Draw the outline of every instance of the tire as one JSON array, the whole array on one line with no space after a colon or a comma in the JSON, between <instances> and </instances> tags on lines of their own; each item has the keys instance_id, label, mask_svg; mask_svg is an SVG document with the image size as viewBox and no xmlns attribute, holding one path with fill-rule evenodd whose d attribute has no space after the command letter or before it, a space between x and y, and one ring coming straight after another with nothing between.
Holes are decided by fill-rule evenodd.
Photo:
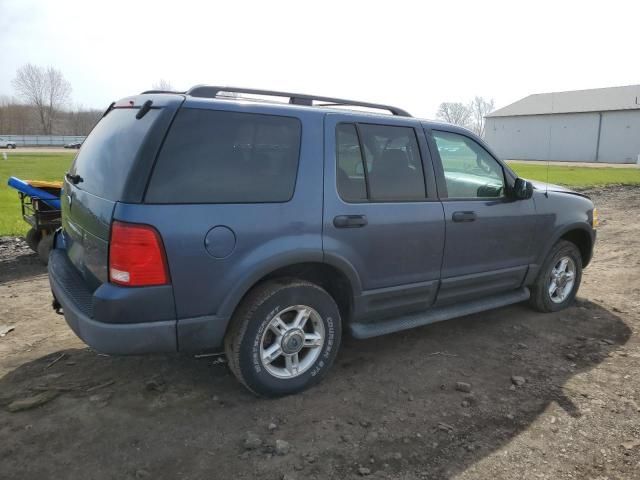
<instances>
[{"instance_id":1,"label":"tire","mask_svg":"<svg viewBox=\"0 0 640 480\"><path fill-rule=\"evenodd\" d=\"M39 256L41 262L45 265L47 265L50 252L53 245L53 239L54 235L52 233L48 233L42 238L38 244L37 248L37 252Z\"/></svg>"},{"instance_id":2,"label":"tire","mask_svg":"<svg viewBox=\"0 0 640 480\"><path fill-rule=\"evenodd\" d=\"M561 240L553 246L546 259L531 290L530 304L537 310L541 312L553 312L561 310L570 305L574 300L580 285L582 273L582 258L579 250L576 245L568 241ZM555 276L562 266L561 261L567 259L566 273L573 268L573 283L569 286L570 277L562 274ZM551 284L555 282L555 291Z\"/></svg>"},{"instance_id":3,"label":"tire","mask_svg":"<svg viewBox=\"0 0 640 480\"><path fill-rule=\"evenodd\" d=\"M342 327L339 310L333 298L323 289L316 284L296 279L276 279L257 286L248 293L234 314L225 338L225 351L230 369L243 385L258 396L276 397L298 393L318 383L326 374L334 362L340 344ZM294 327L297 319L304 319L306 314L302 330ZM272 361L262 360L273 351Z\"/></svg>"},{"instance_id":4,"label":"tire","mask_svg":"<svg viewBox=\"0 0 640 480\"><path fill-rule=\"evenodd\" d=\"M27 233L25 237L26 242L30 248L32 250L37 253L38 251L38 245L42 237L41 231L31 228Z\"/></svg>"}]
</instances>

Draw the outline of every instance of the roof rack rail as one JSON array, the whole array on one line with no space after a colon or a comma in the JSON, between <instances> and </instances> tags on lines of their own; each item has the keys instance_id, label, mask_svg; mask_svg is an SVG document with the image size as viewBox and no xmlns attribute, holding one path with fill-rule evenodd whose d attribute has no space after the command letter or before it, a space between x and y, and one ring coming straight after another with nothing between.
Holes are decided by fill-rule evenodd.
<instances>
[{"instance_id":1,"label":"roof rack rail","mask_svg":"<svg viewBox=\"0 0 640 480\"><path fill-rule=\"evenodd\" d=\"M194 97L215 98L222 92L280 97L290 98L288 103L298 105L314 106L313 101L326 102L318 106L327 107L336 106L356 106L381 110L387 110L396 116L411 117L411 115L406 111L397 107L386 105L336 98L286 92L275 91L244 88L201 85L200 85L196 85L185 92L186 94ZM156 93L155 91L145 92L146 93Z\"/></svg>"},{"instance_id":2,"label":"roof rack rail","mask_svg":"<svg viewBox=\"0 0 640 480\"><path fill-rule=\"evenodd\" d=\"M184 94L187 92L181 91L161 90L157 89L154 89L150 90L144 91L140 94Z\"/></svg>"}]
</instances>

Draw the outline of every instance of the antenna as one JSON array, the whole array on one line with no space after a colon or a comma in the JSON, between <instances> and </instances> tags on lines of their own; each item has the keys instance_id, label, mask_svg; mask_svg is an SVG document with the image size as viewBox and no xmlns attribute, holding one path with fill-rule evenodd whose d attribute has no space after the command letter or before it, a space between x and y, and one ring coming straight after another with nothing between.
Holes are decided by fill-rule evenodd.
<instances>
[{"instance_id":1,"label":"antenna","mask_svg":"<svg viewBox=\"0 0 640 480\"><path fill-rule=\"evenodd\" d=\"M549 121L549 134L548 139L547 162L546 174L545 191L545 197L549 198L548 197L549 171L550 167L551 142L552 132L552 122L553 121ZM553 106L554 104L554 93L551 93L551 107L550 120L552 118L554 110Z\"/></svg>"},{"instance_id":2,"label":"antenna","mask_svg":"<svg viewBox=\"0 0 640 480\"><path fill-rule=\"evenodd\" d=\"M549 180L550 156L550 140L549 142L549 152L547 158L546 178L545 187L545 197L549 198L548 197L548 190ZM549 127L550 131L550 136L551 134L551 126Z\"/></svg>"}]
</instances>

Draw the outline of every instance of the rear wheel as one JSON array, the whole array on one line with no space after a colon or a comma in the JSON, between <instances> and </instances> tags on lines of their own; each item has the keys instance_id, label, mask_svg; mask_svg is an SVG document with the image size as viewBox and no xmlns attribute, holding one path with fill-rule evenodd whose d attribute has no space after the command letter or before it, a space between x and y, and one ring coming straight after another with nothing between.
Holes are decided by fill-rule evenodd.
<instances>
[{"instance_id":1,"label":"rear wheel","mask_svg":"<svg viewBox=\"0 0 640 480\"><path fill-rule=\"evenodd\" d=\"M38 251L38 245L42 237L41 231L34 229L36 228L31 228L27 233L25 237L26 242L30 248L32 250L37 253Z\"/></svg>"},{"instance_id":2,"label":"rear wheel","mask_svg":"<svg viewBox=\"0 0 640 480\"><path fill-rule=\"evenodd\" d=\"M225 352L232 372L247 388L257 395L273 397L291 394L302 391L319 382L332 365L339 347L341 332L341 321L338 307L332 297L322 288L312 283L295 279L272 280L256 287L245 298L235 313L225 339Z\"/></svg>"},{"instance_id":3,"label":"rear wheel","mask_svg":"<svg viewBox=\"0 0 640 480\"><path fill-rule=\"evenodd\" d=\"M581 280L582 270L582 258L576 245L570 242L562 240L557 243L552 248L541 270L535 283L532 287L530 302L534 308L542 312L552 312L564 309L575 299Z\"/></svg>"}]
</instances>

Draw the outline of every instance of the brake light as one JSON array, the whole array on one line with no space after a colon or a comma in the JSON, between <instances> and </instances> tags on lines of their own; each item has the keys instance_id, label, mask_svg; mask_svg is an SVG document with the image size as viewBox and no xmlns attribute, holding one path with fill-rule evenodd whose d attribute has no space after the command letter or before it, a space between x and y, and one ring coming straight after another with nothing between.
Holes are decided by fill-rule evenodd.
<instances>
[{"instance_id":1,"label":"brake light","mask_svg":"<svg viewBox=\"0 0 640 480\"><path fill-rule=\"evenodd\" d=\"M148 225L127 223L114 221L112 225L109 249L109 280L113 283L128 286L142 286L163 285L169 283L169 276L164 247L159 232L153 227Z\"/></svg>"}]
</instances>

